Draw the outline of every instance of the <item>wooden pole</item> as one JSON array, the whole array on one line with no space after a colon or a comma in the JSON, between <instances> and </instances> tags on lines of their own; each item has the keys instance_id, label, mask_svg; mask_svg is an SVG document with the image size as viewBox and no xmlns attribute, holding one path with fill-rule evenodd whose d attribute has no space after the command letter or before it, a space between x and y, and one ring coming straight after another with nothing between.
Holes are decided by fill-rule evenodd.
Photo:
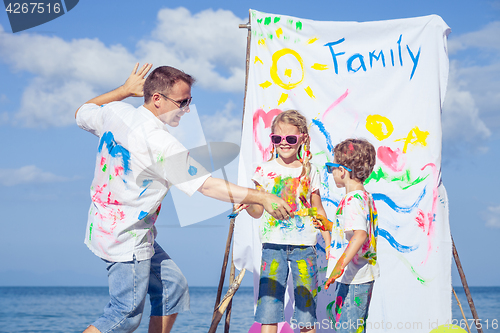
<instances>
[{"instance_id":1,"label":"wooden pole","mask_svg":"<svg viewBox=\"0 0 500 333\"><path fill-rule=\"evenodd\" d=\"M232 306L232 299L231 299L228 305L226 312L225 327L224 331L225 333L229 333L230 323L231 314ZM231 257L230 281L230 285L234 283L235 272L235 268L233 260Z\"/></svg>"},{"instance_id":2,"label":"wooden pole","mask_svg":"<svg viewBox=\"0 0 500 333\"><path fill-rule=\"evenodd\" d=\"M452 286L452 290L455 297L458 305L460 309L462 315L467 327L468 332L471 333L471 331L465 315L460 301L459 300L457 295L453 287Z\"/></svg>"},{"instance_id":3,"label":"wooden pole","mask_svg":"<svg viewBox=\"0 0 500 333\"><path fill-rule=\"evenodd\" d=\"M478 333L483 333L475 306L470 292L462 266L453 240L453 237L451 237L452 242L453 254L455 261L461 280L464 289L468 302L470 308L474 319L475 319L475 325Z\"/></svg>"}]
</instances>

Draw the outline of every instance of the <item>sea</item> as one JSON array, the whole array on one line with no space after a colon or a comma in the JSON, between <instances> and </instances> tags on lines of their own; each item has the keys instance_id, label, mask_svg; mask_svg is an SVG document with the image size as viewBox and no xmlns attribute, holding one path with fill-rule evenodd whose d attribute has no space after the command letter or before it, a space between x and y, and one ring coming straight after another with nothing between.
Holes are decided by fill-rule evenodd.
<instances>
[{"instance_id":1,"label":"sea","mask_svg":"<svg viewBox=\"0 0 500 333\"><path fill-rule=\"evenodd\" d=\"M60 333L81 332L100 315L109 298L107 287L0 287L0 333L29 332L40 333L45 332ZM191 311L178 316L172 332L208 332L210 325L217 291L217 287L190 287L191 305ZM484 333L500 333L499 321L500 317L500 287L470 287L472 296ZM230 333L247 333L253 322L253 287L240 287L233 299L233 307L230 320ZM473 318L464 292L463 287L454 287L462 306L466 318L470 324ZM452 314L454 323L465 328L465 322L456 301L453 296ZM144 314L140 327L135 332L142 333L148 333L148 316ZM218 327L217 332L224 332L224 324L225 316ZM146 305L145 314L149 313L149 305ZM475 328L471 326L471 332L478 332Z\"/></svg>"}]
</instances>

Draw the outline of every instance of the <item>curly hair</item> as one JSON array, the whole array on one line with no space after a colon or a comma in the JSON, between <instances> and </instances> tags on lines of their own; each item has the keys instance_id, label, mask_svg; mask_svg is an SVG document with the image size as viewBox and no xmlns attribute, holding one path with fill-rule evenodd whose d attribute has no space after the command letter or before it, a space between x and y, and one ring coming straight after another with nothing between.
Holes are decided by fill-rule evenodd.
<instances>
[{"instance_id":1,"label":"curly hair","mask_svg":"<svg viewBox=\"0 0 500 333\"><path fill-rule=\"evenodd\" d=\"M372 172L376 162L376 152L374 146L365 139L346 139L334 147L334 154L336 163L343 165L351 169L350 175L351 179L356 179L363 183L368 178Z\"/></svg>"},{"instance_id":2,"label":"curly hair","mask_svg":"<svg viewBox=\"0 0 500 333\"><path fill-rule=\"evenodd\" d=\"M310 138L308 134L308 123L306 117L302 115L299 111L291 109L292 110L287 110L280 113L274 118L272 123L271 128L272 133L274 133L276 127L279 122L296 126L300 133L307 134L308 136L307 138L299 149L298 153L299 157L302 153L302 158L303 170L300 177L304 176L308 177L311 169L310 159L312 158L312 155L303 149L306 145L310 150ZM272 152L270 160L274 159L274 154Z\"/></svg>"},{"instance_id":3,"label":"curly hair","mask_svg":"<svg viewBox=\"0 0 500 333\"><path fill-rule=\"evenodd\" d=\"M145 81L143 90L144 92L144 100L147 104L151 99L152 95L157 92L160 92L168 95L173 86L179 81L183 81L191 87L195 81L193 77L186 73L173 67L167 66L160 66L153 70L148 76Z\"/></svg>"}]
</instances>

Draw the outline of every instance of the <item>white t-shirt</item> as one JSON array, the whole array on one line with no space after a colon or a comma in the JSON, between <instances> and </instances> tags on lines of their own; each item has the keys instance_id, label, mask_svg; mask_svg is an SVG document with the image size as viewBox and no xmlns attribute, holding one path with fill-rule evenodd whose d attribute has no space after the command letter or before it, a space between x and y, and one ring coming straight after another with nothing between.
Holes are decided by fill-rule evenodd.
<instances>
[{"instance_id":1,"label":"white t-shirt","mask_svg":"<svg viewBox=\"0 0 500 333\"><path fill-rule=\"evenodd\" d=\"M379 266L377 262L377 255L378 217L372 196L367 192L358 190L350 192L343 198L339 204L336 214L336 222L332 231L331 258L339 244L343 244L342 248L342 252L351 239L355 230L364 230L367 234L367 238L358 252L347 266L344 271L343 275L337 281L347 284L357 284L369 282L379 277ZM329 260L327 272L331 272L338 259L334 260ZM335 234L343 234L344 239L339 241Z\"/></svg>"},{"instance_id":2,"label":"white t-shirt","mask_svg":"<svg viewBox=\"0 0 500 333\"><path fill-rule=\"evenodd\" d=\"M280 165L275 158L274 160L264 163L257 168L252 180L262 186L266 192L274 194L286 201L294 212L304 208L306 208L300 200L301 195L305 196L307 202L311 203L311 194L320 188L321 180L319 173L315 167L311 164L311 170L308 178L303 177L299 179L299 177L302 172L302 167L294 168L290 168ZM294 245L306 245L310 246L316 244L318 231L314 226L310 217L295 216L286 220L277 220L264 210L260 223L260 237L261 243L287 244Z\"/></svg>"},{"instance_id":3,"label":"white t-shirt","mask_svg":"<svg viewBox=\"0 0 500 333\"><path fill-rule=\"evenodd\" d=\"M146 260L154 255L153 243L157 233L154 225L160 210L162 201L172 184L190 196L195 193L210 175L203 167L189 156L189 152L167 130L164 124L143 106L136 108L124 102L113 102L105 105L85 104L79 109L76 120L79 127L99 137L95 169L91 189L91 201L85 239L85 244L98 256L104 259L117 262L132 261L135 254L137 260Z\"/></svg>"}]
</instances>

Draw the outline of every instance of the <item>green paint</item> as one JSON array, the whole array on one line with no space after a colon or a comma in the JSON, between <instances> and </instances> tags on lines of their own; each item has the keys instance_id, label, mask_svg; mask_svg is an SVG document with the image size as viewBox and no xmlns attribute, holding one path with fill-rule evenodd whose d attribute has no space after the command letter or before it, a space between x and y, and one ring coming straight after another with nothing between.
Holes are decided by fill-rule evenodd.
<instances>
[{"instance_id":1,"label":"green paint","mask_svg":"<svg viewBox=\"0 0 500 333\"><path fill-rule=\"evenodd\" d=\"M301 39L300 38L296 38L294 41L294 43L300 43L301 41Z\"/></svg>"},{"instance_id":2,"label":"green paint","mask_svg":"<svg viewBox=\"0 0 500 333\"><path fill-rule=\"evenodd\" d=\"M359 193L357 193L352 196L358 199L358 200L363 201L363 199Z\"/></svg>"},{"instance_id":3,"label":"green paint","mask_svg":"<svg viewBox=\"0 0 500 333\"><path fill-rule=\"evenodd\" d=\"M89 229L89 241L91 241L92 232L93 224L92 222Z\"/></svg>"},{"instance_id":4,"label":"green paint","mask_svg":"<svg viewBox=\"0 0 500 333\"><path fill-rule=\"evenodd\" d=\"M254 10L250 12L252 13L251 14L252 18L255 18L257 16L257 12Z\"/></svg>"},{"instance_id":5,"label":"green paint","mask_svg":"<svg viewBox=\"0 0 500 333\"><path fill-rule=\"evenodd\" d=\"M334 305L335 305L335 301L333 301L329 303L326 308L326 311L331 322L335 323L336 321L335 316L332 310Z\"/></svg>"},{"instance_id":6,"label":"green paint","mask_svg":"<svg viewBox=\"0 0 500 333\"><path fill-rule=\"evenodd\" d=\"M296 30L302 30L302 23L301 21L297 21L296 24Z\"/></svg>"},{"instance_id":7,"label":"green paint","mask_svg":"<svg viewBox=\"0 0 500 333\"><path fill-rule=\"evenodd\" d=\"M157 155L156 161L159 162L164 162L165 159L163 155L161 153Z\"/></svg>"},{"instance_id":8,"label":"green paint","mask_svg":"<svg viewBox=\"0 0 500 333\"><path fill-rule=\"evenodd\" d=\"M361 300L359 297L355 297L354 300L354 301L357 307L358 306L359 308Z\"/></svg>"},{"instance_id":9,"label":"green paint","mask_svg":"<svg viewBox=\"0 0 500 333\"><path fill-rule=\"evenodd\" d=\"M293 19L288 19L287 22L287 24L292 25L293 25Z\"/></svg>"},{"instance_id":10,"label":"green paint","mask_svg":"<svg viewBox=\"0 0 500 333\"><path fill-rule=\"evenodd\" d=\"M411 273L422 285L426 286L428 282L432 281L434 279L424 279L420 274L416 272L414 268L410 263L402 254L396 253L395 254L400 261L409 269Z\"/></svg>"},{"instance_id":11,"label":"green paint","mask_svg":"<svg viewBox=\"0 0 500 333\"><path fill-rule=\"evenodd\" d=\"M280 21L280 17L275 17L274 19L274 23L276 23Z\"/></svg>"},{"instance_id":12,"label":"green paint","mask_svg":"<svg viewBox=\"0 0 500 333\"><path fill-rule=\"evenodd\" d=\"M259 24L263 22L261 21L264 19L260 18L262 19L257 19L257 21Z\"/></svg>"},{"instance_id":13,"label":"green paint","mask_svg":"<svg viewBox=\"0 0 500 333\"><path fill-rule=\"evenodd\" d=\"M137 234L132 231L128 231L129 234L136 238L137 236Z\"/></svg>"},{"instance_id":14,"label":"green paint","mask_svg":"<svg viewBox=\"0 0 500 333\"><path fill-rule=\"evenodd\" d=\"M288 36L283 36L283 40L288 40L291 38Z\"/></svg>"},{"instance_id":15,"label":"green paint","mask_svg":"<svg viewBox=\"0 0 500 333\"><path fill-rule=\"evenodd\" d=\"M401 176L397 177L392 177L387 173L383 171L381 167L379 167L378 170L374 170L369 177L365 180L364 184L366 185L373 180L373 181L378 182L382 179L388 182L399 182L398 186L403 190L408 189L408 188L417 184L425 180L429 175L427 175L424 177L419 177L413 180L412 179L409 168Z\"/></svg>"},{"instance_id":16,"label":"green paint","mask_svg":"<svg viewBox=\"0 0 500 333\"><path fill-rule=\"evenodd\" d=\"M272 40L273 36L273 34L268 34L268 38Z\"/></svg>"},{"instance_id":17,"label":"green paint","mask_svg":"<svg viewBox=\"0 0 500 333\"><path fill-rule=\"evenodd\" d=\"M112 180L113 178L111 174L109 176L109 180Z\"/></svg>"},{"instance_id":18,"label":"green paint","mask_svg":"<svg viewBox=\"0 0 500 333\"><path fill-rule=\"evenodd\" d=\"M104 165L102 169L103 172L105 172L107 168L107 164L104 164Z\"/></svg>"},{"instance_id":19,"label":"green paint","mask_svg":"<svg viewBox=\"0 0 500 333\"><path fill-rule=\"evenodd\" d=\"M269 25L271 22L271 17L266 17L264 21L264 25Z\"/></svg>"}]
</instances>

